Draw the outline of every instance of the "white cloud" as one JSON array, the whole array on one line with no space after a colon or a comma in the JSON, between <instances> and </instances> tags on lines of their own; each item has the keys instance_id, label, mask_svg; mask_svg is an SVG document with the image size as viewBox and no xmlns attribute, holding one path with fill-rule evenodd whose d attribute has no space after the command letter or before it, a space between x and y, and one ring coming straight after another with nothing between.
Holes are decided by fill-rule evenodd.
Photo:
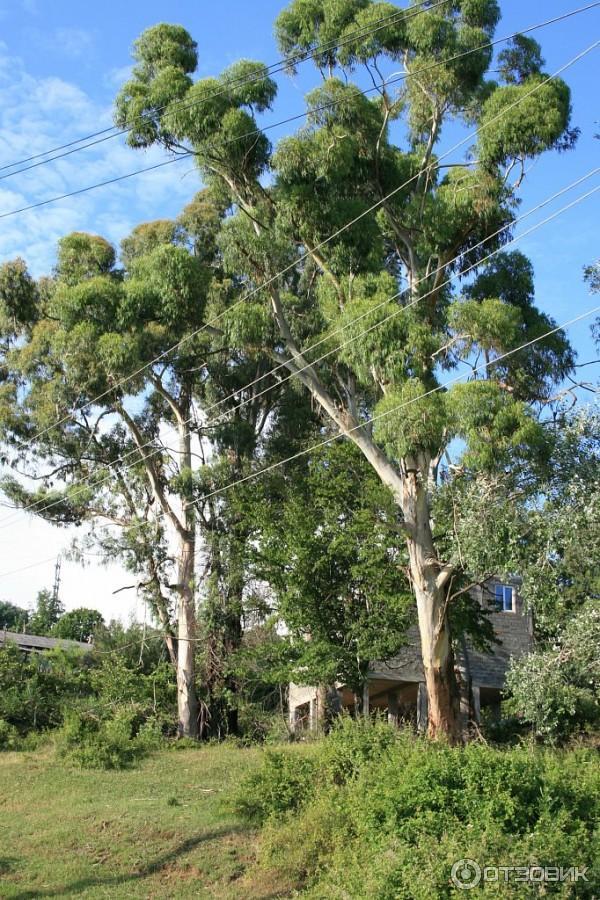
<instances>
[{"instance_id":1,"label":"white cloud","mask_svg":"<svg viewBox=\"0 0 600 900\"><path fill-rule=\"evenodd\" d=\"M88 54L93 47L94 42L91 34L83 29L70 27L58 27L53 33L51 39L58 51L67 56L76 59Z\"/></svg>"},{"instance_id":2,"label":"white cloud","mask_svg":"<svg viewBox=\"0 0 600 900\"><path fill-rule=\"evenodd\" d=\"M139 222L156 218L174 216L198 188L198 180L189 161L184 161L121 182L0 220L0 261L19 255L26 259L35 276L49 271L53 265L56 243L61 236L74 229L103 233L116 244ZM96 103L75 84L56 77L37 78L28 73L19 59L10 55L4 45L0 44L0 167L17 162L86 135L112 127L112 109ZM127 147L120 136L11 177L11 170L0 170L0 214L150 166L167 158L158 148L142 153Z\"/></svg>"},{"instance_id":3,"label":"white cloud","mask_svg":"<svg viewBox=\"0 0 600 900\"><path fill-rule=\"evenodd\" d=\"M92 33L82 28L64 26L55 28L47 32L37 27L31 27L27 29L28 37L33 44L47 52L54 53L61 57L66 57L73 60L89 59L94 50L94 37Z\"/></svg>"},{"instance_id":4,"label":"white cloud","mask_svg":"<svg viewBox=\"0 0 600 900\"><path fill-rule=\"evenodd\" d=\"M120 67L117 67L110 70L103 76L103 82L104 86L114 91L118 90L126 81L130 79L133 68L132 64Z\"/></svg>"},{"instance_id":5,"label":"white cloud","mask_svg":"<svg viewBox=\"0 0 600 900\"><path fill-rule=\"evenodd\" d=\"M122 136L11 177L2 167L112 125L111 109L95 102L75 84L56 77L37 78L26 71L21 60L9 54L5 45L0 42L0 214L148 166L167 158L158 148L141 154L127 147ZM200 185L189 160L14 216L0 219L0 262L21 255L35 276L50 272L55 260L57 240L74 229L103 234L116 245L139 222L176 215ZM131 575L114 566L107 569L92 565L83 569L74 563L64 563L63 598L68 608L82 605L95 606L107 617L117 614L126 619L132 611L143 617L142 605L136 601L135 592L113 595L112 591L132 581ZM58 529L20 512L10 526L0 530L0 555L4 559L3 571L23 566L59 552L70 544L75 532L71 529ZM3 580L1 598L24 604L33 600L38 589L52 584L52 562ZM115 71L108 78L118 79ZM0 520L9 512L3 509Z\"/></svg>"}]
</instances>

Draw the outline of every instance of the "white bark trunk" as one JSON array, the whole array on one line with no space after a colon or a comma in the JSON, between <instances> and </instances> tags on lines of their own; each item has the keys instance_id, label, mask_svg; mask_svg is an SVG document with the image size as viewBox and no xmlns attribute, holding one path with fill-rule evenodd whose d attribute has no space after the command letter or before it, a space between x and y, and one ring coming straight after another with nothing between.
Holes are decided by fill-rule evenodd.
<instances>
[{"instance_id":1,"label":"white bark trunk","mask_svg":"<svg viewBox=\"0 0 600 900\"><path fill-rule=\"evenodd\" d=\"M185 531L180 537L180 547L178 581L179 600L178 605L177 693L178 699L178 729L180 736L198 738L198 708L195 680L196 627L195 590L195 519L192 506L186 506L184 501L183 519ZM179 471L191 470L191 437L188 424L190 410L187 415L179 420L180 450Z\"/></svg>"},{"instance_id":2,"label":"white bark trunk","mask_svg":"<svg viewBox=\"0 0 600 900\"><path fill-rule=\"evenodd\" d=\"M198 711L195 682L195 640L196 636L195 621L194 572L194 538L181 541L179 569L178 633L177 666L178 728L180 736L196 738L198 733Z\"/></svg>"},{"instance_id":3,"label":"white bark trunk","mask_svg":"<svg viewBox=\"0 0 600 900\"><path fill-rule=\"evenodd\" d=\"M433 737L444 736L451 741L460 741L460 714L446 603L446 585L452 568L442 566L436 557L431 528L428 489L430 459L404 460L402 475L375 442L366 428L362 427L350 408L342 409L334 400L312 367L302 369L306 364L293 339L277 290L271 287L271 297L274 316L289 353L294 359L286 365L292 373L299 368L298 377L325 412L349 439L356 444L382 481L390 490L403 514L409 558L410 575L416 600L422 649L422 658L429 700L429 735Z\"/></svg>"},{"instance_id":4,"label":"white bark trunk","mask_svg":"<svg viewBox=\"0 0 600 900\"><path fill-rule=\"evenodd\" d=\"M403 480L402 510L408 530L407 542L411 580L416 599L423 665L428 697L428 732L431 737L445 736L452 741L460 741L460 714L449 623L447 613L445 584L447 580L447 570L442 568L436 557L432 534L427 484L429 459L406 460L406 475Z\"/></svg>"}]
</instances>

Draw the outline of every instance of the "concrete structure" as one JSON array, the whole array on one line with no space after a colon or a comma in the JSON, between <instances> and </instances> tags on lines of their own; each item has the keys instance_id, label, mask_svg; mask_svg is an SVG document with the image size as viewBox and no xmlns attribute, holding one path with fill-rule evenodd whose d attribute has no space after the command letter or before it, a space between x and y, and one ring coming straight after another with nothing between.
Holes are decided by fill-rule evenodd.
<instances>
[{"instance_id":1,"label":"concrete structure","mask_svg":"<svg viewBox=\"0 0 600 900\"><path fill-rule=\"evenodd\" d=\"M519 592L520 580L515 578L505 582L490 580L483 586L474 588L472 593L481 605L488 608L496 637L499 642L488 655L476 650L465 640L457 655L456 664L460 677L461 689L461 708L466 722L472 720L479 721L481 708L487 707L499 714L501 696L510 659L522 656L532 648L532 618L524 611L523 602ZM414 626L409 630L407 643L395 658L385 661L374 661L370 666L363 699L363 708L386 711L390 722L411 721L422 731L427 727L427 695L425 687L418 627ZM289 684L289 714L291 727L297 730L315 728L325 707L355 710L355 697L347 686L339 684L328 691L311 686Z\"/></svg>"},{"instance_id":2,"label":"concrete structure","mask_svg":"<svg viewBox=\"0 0 600 900\"><path fill-rule=\"evenodd\" d=\"M23 651L27 653L35 652L38 653L57 648L61 648L67 650L73 650L90 651L93 646L89 643L64 639L60 639L9 631L3 628L0 632L0 648L8 643L14 643Z\"/></svg>"}]
</instances>

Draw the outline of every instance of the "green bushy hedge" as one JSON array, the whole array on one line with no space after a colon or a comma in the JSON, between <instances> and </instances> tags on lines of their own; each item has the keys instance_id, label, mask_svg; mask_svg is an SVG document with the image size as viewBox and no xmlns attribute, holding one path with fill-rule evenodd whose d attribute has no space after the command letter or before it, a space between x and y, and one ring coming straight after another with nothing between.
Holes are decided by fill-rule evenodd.
<instances>
[{"instance_id":1,"label":"green bushy hedge","mask_svg":"<svg viewBox=\"0 0 600 900\"><path fill-rule=\"evenodd\" d=\"M599 861L600 768L593 750L552 751L529 746L500 750L476 743L463 749L437 745L388 729L386 725L345 722L320 744L309 745L303 753L287 751L267 755L262 769L250 776L240 790L238 811L263 823L263 863L279 869L315 898L373 898L377 900L426 900L466 895L453 886L450 877L453 863L463 858L475 859L482 866L592 866ZM470 896L540 897L540 886L510 882L481 884ZM543 887L547 895L593 897L599 893L598 872L587 871L588 882L547 884Z\"/></svg>"},{"instance_id":2,"label":"green bushy hedge","mask_svg":"<svg viewBox=\"0 0 600 900\"><path fill-rule=\"evenodd\" d=\"M134 705L117 707L107 716L101 716L91 709L76 711L67 714L63 725L56 735L56 748L61 757L84 768L115 769L128 768L151 750L160 746L162 738L160 724L152 719L142 718L140 708Z\"/></svg>"}]
</instances>

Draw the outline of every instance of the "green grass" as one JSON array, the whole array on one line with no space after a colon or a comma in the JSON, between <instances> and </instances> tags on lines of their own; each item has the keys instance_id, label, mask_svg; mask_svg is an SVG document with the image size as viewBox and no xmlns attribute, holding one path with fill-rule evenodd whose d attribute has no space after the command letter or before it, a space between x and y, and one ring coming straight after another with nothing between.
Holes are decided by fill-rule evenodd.
<instances>
[{"instance_id":1,"label":"green grass","mask_svg":"<svg viewBox=\"0 0 600 900\"><path fill-rule=\"evenodd\" d=\"M228 806L228 797L245 773L257 765L262 751L214 744L197 750L163 751L145 760L136 770L106 772L70 768L54 758L53 752L0 754L0 896L5 900L28 900L56 897L114 898L271 898L288 896L289 885L269 883L270 876L255 865L257 834L239 821Z\"/></svg>"}]
</instances>

